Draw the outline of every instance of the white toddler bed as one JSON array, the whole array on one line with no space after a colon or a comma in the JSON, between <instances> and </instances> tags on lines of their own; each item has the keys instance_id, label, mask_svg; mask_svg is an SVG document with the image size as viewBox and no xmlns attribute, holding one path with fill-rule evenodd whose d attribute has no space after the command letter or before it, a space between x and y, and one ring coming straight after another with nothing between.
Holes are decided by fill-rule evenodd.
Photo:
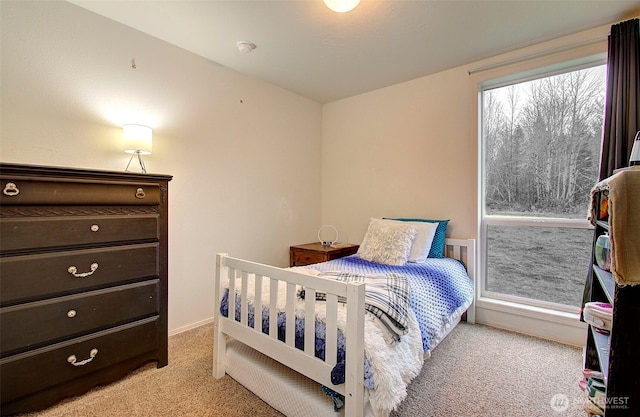
<instances>
[{"instance_id":1,"label":"white toddler bed","mask_svg":"<svg viewBox=\"0 0 640 417\"><path fill-rule=\"evenodd\" d=\"M467 321L474 323L473 282L475 275L475 240L445 239L445 256L461 261L466 267L466 274L471 283L471 294L444 317L438 318L441 328L426 341L423 327L414 310L422 314L420 305L409 308L406 334L394 342L387 327L372 315L364 283L332 278L336 268L353 275L348 263L363 263L356 255L303 268L279 268L230 257L226 254L218 254L216 259L213 373L219 379L227 373L272 406L287 416L386 416L406 395L406 386L419 372L424 359L457 323L465 311ZM384 272L393 275L394 268L384 265ZM458 263L444 259L436 262L449 262L446 268ZM262 314L256 313L254 306L261 306ZM377 264L366 264L377 272ZM344 404L337 414L335 405ZM306 322L305 317L316 318Z\"/></svg>"}]
</instances>

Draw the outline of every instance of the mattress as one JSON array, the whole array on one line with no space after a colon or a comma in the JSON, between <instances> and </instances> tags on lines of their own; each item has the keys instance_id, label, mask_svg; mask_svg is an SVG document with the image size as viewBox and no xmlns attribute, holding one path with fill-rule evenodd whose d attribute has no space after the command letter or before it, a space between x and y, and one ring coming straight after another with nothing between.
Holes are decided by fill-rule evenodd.
<instances>
[{"instance_id":1,"label":"mattress","mask_svg":"<svg viewBox=\"0 0 640 417\"><path fill-rule=\"evenodd\" d=\"M318 383L290 369L261 353L235 340L227 342L227 353L225 357L225 366L227 374L244 386L277 410L289 417L336 417L344 414L335 412L332 399L323 393Z\"/></svg>"}]
</instances>

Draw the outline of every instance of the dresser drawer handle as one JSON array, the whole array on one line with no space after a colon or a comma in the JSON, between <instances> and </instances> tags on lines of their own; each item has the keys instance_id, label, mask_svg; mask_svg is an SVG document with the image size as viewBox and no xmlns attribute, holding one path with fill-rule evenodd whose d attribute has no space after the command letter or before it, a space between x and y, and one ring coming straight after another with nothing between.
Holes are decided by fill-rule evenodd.
<instances>
[{"instance_id":1,"label":"dresser drawer handle","mask_svg":"<svg viewBox=\"0 0 640 417\"><path fill-rule=\"evenodd\" d=\"M77 267L73 266L69 266L68 271L68 273L72 274L75 277L79 278L83 278L91 275L97 270L99 266L98 263L92 263L90 267L91 271L90 272L78 273Z\"/></svg>"},{"instance_id":2,"label":"dresser drawer handle","mask_svg":"<svg viewBox=\"0 0 640 417\"><path fill-rule=\"evenodd\" d=\"M99 225L95 224L93 224L90 228L91 231L93 232L97 232L99 229L100 228Z\"/></svg>"},{"instance_id":3,"label":"dresser drawer handle","mask_svg":"<svg viewBox=\"0 0 640 417\"><path fill-rule=\"evenodd\" d=\"M74 318L77 314L76 310L72 310L74 309L67 311L67 316L70 318Z\"/></svg>"},{"instance_id":4,"label":"dresser drawer handle","mask_svg":"<svg viewBox=\"0 0 640 417\"><path fill-rule=\"evenodd\" d=\"M19 190L15 183L11 182L7 182L2 193L10 197L18 195L20 191Z\"/></svg>"},{"instance_id":5,"label":"dresser drawer handle","mask_svg":"<svg viewBox=\"0 0 640 417\"><path fill-rule=\"evenodd\" d=\"M136 191L135 196L136 198L141 199L145 198L145 193L143 189L144 188L138 188Z\"/></svg>"},{"instance_id":6,"label":"dresser drawer handle","mask_svg":"<svg viewBox=\"0 0 640 417\"><path fill-rule=\"evenodd\" d=\"M69 363L74 366L82 366L90 362L95 358L98 353L98 350L99 349L95 348L90 351L90 357L86 359L79 362L77 362L77 359L75 355L72 355L67 358L68 363Z\"/></svg>"}]
</instances>

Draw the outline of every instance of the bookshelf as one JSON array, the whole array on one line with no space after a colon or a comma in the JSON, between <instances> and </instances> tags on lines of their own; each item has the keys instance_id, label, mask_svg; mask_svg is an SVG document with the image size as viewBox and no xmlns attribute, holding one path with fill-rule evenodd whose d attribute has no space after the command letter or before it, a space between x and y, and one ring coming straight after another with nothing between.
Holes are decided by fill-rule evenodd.
<instances>
[{"instance_id":1,"label":"bookshelf","mask_svg":"<svg viewBox=\"0 0 640 417\"><path fill-rule=\"evenodd\" d=\"M604 374L607 387L605 417L623 417L640 416L640 285L620 285L612 273L600 268L595 260L595 242L600 235L607 233L613 238L610 226L613 214L609 211L604 217L596 221L594 235L592 295L590 301L608 302L613 305L613 315L611 334L604 334L590 325L587 335L584 363L585 368L600 370ZM623 193L633 193L640 196L640 189L633 185L634 181L625 181L628 186ZM640 212L640 202L635 202L629 198L626 202L632 205L627 208L628 212ZM640 177L640 170L632 169L619 172L613 175L633 176ZM614 232L640 234L640 227L632 226ZM632 255L638 250L634 248L618 248L616 249L629 251ZM599 194L593 201L599 201ZM616 204L613 200L609 204Z\"/></svg>"}]
</instances>

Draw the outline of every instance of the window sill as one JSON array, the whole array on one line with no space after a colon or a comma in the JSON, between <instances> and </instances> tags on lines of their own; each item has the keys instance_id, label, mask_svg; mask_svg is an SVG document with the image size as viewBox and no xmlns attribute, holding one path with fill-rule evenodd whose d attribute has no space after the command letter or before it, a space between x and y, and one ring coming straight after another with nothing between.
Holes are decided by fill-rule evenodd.
<instances>
[{"instance_id":1,"label":"window sill","mask_svg":"<svg viewBox=\"0 0 640 417\"><path fill-rule=\"evenodd\" d=\"M587 325L579 320L579 314L574 312L564 312L538 306L533 306L521 304L515 302L488 298L481 298L476 301L476 323L486 325L553 341L559 343L577 347L583 346L586 339Z\"/></svg>"},{"instance_id":2,"label":"window sill","mask_svg":"<svg viewBox=\"0 0 640 417\"><path fill-rule=\"evenodd\" d=\"M480 297L476 302L476 307L532 318L560 324L578 327L584 327L584 323L580 322L579 317L579 313L560 311L548 308L534 306L508 301L484 297Z\"/></svg>"}]
</instances>

